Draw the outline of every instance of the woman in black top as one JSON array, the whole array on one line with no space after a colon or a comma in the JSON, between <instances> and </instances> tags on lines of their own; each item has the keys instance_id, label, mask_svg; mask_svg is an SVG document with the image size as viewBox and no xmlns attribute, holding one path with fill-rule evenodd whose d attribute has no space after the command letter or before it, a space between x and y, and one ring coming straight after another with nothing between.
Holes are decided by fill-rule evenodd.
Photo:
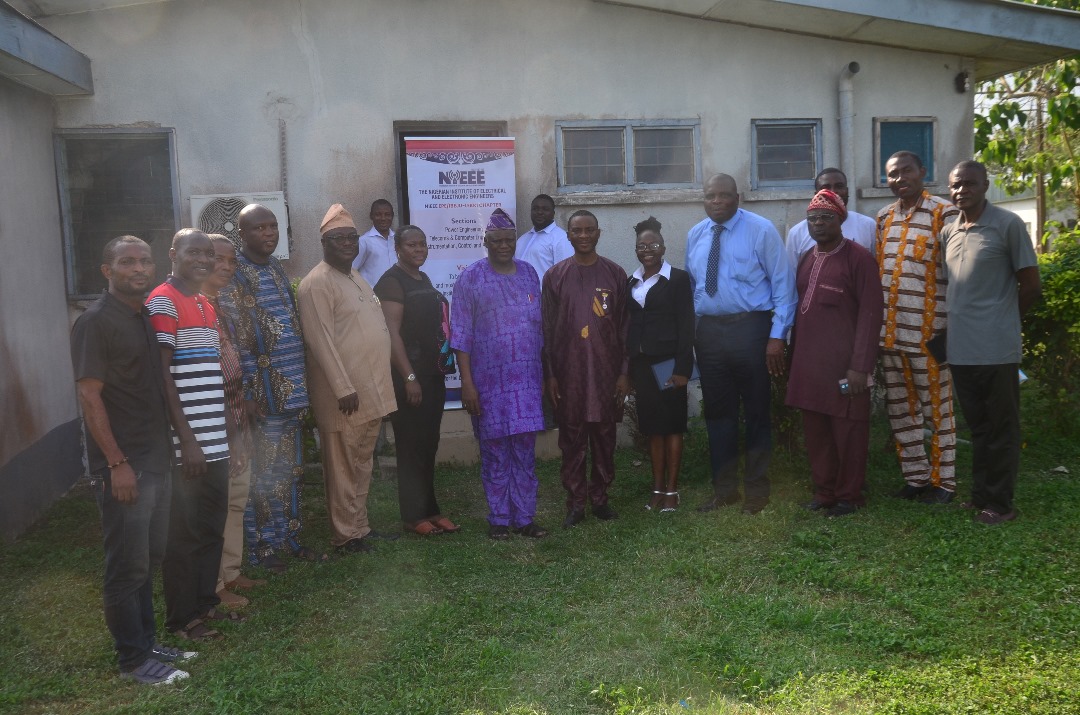
<instances>
[{"instance_id":1,"label":"woman in black top","mask_svg":"<svg viewBox=\"0 0 1080 715\"><path fill-rule=\"evenodd\" d=\"M650 217L635 226L637 256L642 265L629 279L632 300L628 301L630 320L627 348L630 359L630 372L635 388L639 431L648 437L653 476L653 493L646 509L673 512L679 503L677 484L683 448L683 434L687 429L687 384L693 369L694 306L689 276L685 271L671 267L664 259L665 248L660 222Z\"/></svg>"},{"instance_id":2,"label":"woman in black top","mask_svg":"<svg viewBox=\"0 0 1080 715\"><path fill-rule=\"evenodd\" d=\"M425 234L417 226L407 225L399 228L394 237L399 261L385 273L373 289L380 300L391 339L392 376L398 408L391 416L396 446L400 513L406 527L421 536L456 531L460 528L440 513L433 486L435 463L445 398L444 370L447 370L448 302L420 269L427 259L428 251Z\"/></svg>"}]
</instances>

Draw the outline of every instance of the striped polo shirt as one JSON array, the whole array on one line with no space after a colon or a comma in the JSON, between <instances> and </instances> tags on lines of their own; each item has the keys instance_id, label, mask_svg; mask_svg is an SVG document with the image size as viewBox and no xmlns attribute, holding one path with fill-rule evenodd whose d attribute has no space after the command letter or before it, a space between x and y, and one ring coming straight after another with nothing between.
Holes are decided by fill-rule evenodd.
<instances>
[{"instance_id":1,"label":"striped polo shirt","mask_svg":"<svg viewBox=\"0 0 1080 715\"><path fill-rule=\"evenodd\" d=\"M214 309L206 297L200 294L186 295L173 282L173 276L152 291L146 304L158 343L173 348L173 356L169 367L178 392L183 412L208 462L226 459L229 455L226 427L224 384L221 362L220 342ZM176 459L182 457L175 429L172 434Z\"/></svg>"}]
</instances>

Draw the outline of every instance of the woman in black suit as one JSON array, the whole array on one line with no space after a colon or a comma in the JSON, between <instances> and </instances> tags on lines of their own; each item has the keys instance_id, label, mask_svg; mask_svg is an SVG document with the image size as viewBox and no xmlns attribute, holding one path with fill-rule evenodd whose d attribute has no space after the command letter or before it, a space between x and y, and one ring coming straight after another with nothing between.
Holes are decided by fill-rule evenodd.
<instances>
[{"instance_id":1,"label":"woman in black suit","mask_svg":"<svg viewBox=\"0 0 1080 715\"><path fill-rule=\"evenodd\" d=\"M683 448L683 434L687 429L687 386L693 367L694 304L689 277L685 271L674 268L664 260L665 247L660 222L650 217L635 226L637 256L642 265L628 280L633 300L628 302L630 321L627 346L630 362L630 372L635 388L639 431L648 436L653 475L653 494L645 508L662 512L673 512L679 503L677 484Z\"/></svg>"}]
</instances>

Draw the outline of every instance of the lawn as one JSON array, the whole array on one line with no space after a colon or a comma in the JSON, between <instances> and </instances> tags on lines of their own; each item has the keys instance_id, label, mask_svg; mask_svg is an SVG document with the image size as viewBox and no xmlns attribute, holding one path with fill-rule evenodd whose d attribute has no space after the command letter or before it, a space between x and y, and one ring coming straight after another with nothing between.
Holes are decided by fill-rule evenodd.
<instances>
[{"instance_id":1,"label":"lawn","mask_svg":"<svg viewBox=\"0 0 1080 715\"><path fill-rule=\"evenodd\" d=\"M832 521L799 508L808 496L805 460L779 452L773 464L773 501L761 515L749 518L730 508L704 515L693 511L709 494L700 427L690 435L680 511L663 515L643 511L650 483L648 462L632 450L620 451L612 501L622 518L608 524L591 518L574 530L561 530L562 494L554 461L542 464L539 521L554 532L544 541L486 539L486 509L476 467L441 469L437 487L444 511L464 525L462 533L426 538L406 536L369 555L355 555L325 564L298 564L254 593L248 623L224 625L225 640L203 646L184 684L151 690L118 680L100 606L102 555L97 510L85 488L76 488L15 544L0 548L0 713L534 713L1046 713L1080 713L1080 447L1042 403L1027 398L1024 459L1018 494L1021 519L997 528L977 525L959 508L922 506L888 497L901 485L894 457L883 450L884 425L875 424L869 476L870 505L853 516ZM325 549L328 537L318 470L307 477L305 541ZM375 527L395 527L397 494L392 482L376 482L370 502ZM969 446L960 446L961 493L966 492ZM1063 464L1072 474L1050 471Z\"/></svg>"}]
</instances>

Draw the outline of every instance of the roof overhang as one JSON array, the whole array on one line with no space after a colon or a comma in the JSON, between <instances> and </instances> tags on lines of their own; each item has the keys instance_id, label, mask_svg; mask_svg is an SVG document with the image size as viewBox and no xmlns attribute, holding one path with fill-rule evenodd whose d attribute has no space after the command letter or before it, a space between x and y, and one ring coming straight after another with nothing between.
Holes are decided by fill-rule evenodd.
<instances>
[{"instance_id":1,"label":"roof overhang","mask_svg":"<svg viewBox=\"0 0 1080 715\"><path fill-rule=\"evenodd\" d=\"M1080 13L1005 0L805 0L593 0L602 3L640 8L706 20L844 41L960 56L972 59L974 79L985 80L1080 53Z\"/></svg>"},{"instance_id":2,"label":"roof overhang","mask_svg":"<svg viewBox=\"0 0 1080 715\"><path fill-rule=\"evenodd\" d=\"M86 95L93 94L93 84L90 61L87 56L77 51L5 2L0 1L0 75L20 84L52 96Z\"/></svg>"}]
</instances>

